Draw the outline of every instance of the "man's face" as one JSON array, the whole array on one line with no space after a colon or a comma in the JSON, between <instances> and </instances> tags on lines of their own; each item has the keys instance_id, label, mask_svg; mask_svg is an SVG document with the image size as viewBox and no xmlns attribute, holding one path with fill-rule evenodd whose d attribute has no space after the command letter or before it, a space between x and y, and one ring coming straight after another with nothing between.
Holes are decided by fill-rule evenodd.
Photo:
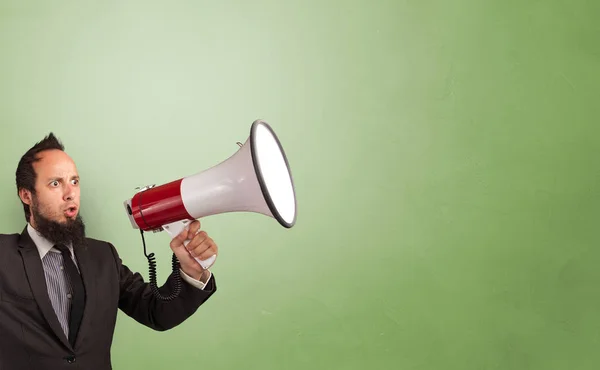
<instances>
[{"instance_id":1,"label":"man's face","mask_svg":"<svg viewBox=\"0 0 600 370\"><path fill-rule=\"evenodd\" d=\"M36 192L33 206L37 209L38 213L50 220L63 224L75 219L79 211L80 196L79 179L78 173L74 162L65 152L58 150L48 150L40 153L40 161L34 163L33 167L36 172L37 176L35 188Z\"/></svg>"},{"instance_id":2,"label":"man's face","mask_svg":"<svg viewBox=\"0 0 600 370\"><path fill-rule=\"evenodd\" d=\"M83 235L83 223L79 214L80 197L79 178L76 166L72 159L65 152L58 150L49 150L39 153L40 160L32 164L36 174L35 194L25 190L21 190L21 198L25 203L30 205L31 215L30 222L33 227L47 238L56 243L80 242Z\"/></svg>"}]
</instances>

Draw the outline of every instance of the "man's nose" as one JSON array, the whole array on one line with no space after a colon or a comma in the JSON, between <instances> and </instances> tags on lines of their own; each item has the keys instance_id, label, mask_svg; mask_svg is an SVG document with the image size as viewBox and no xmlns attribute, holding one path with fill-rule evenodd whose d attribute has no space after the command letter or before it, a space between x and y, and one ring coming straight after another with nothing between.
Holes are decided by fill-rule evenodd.
<instances>
[{"instance_id":1,"label":"man's nose","mask_svg":"<svg viewBox=\"0 0 600 370\"><path fill-rule=\"evenodd\" d=\"M64 199L67 201L71 201L74 200L74 191L73 186L67 184L64 195Z\"/></svg>"}]
</instances>

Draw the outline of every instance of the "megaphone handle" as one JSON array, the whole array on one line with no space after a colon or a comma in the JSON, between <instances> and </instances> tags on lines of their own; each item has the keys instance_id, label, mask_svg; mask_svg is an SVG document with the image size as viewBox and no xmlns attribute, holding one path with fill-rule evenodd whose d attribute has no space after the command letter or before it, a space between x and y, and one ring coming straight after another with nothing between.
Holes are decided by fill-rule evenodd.
<instances>
[{"instance_id":1,"label":"megaphone handle","mask_svg":"<svg viewBox=\"0 0 600 370\"><path fill-rule=\"evenodd\" d=\"M163 229L173 238L179 235L184 229L187 230L190 222L189 220L181 220L183 221L178 221L165 225L163 225ZM214 255L205 260L201 260L195 257L194 258L205 270L211 267L215 261L217 255ZM190 240L185 240L184 243L185 247L189 244Z\"/></svg>"}]
</instances>

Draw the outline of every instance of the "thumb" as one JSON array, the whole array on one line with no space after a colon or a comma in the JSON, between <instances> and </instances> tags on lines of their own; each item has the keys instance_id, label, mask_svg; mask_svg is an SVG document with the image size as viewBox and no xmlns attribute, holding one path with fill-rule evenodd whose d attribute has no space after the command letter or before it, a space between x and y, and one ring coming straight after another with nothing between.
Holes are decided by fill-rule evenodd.
<instances>
[{"instance_id":1,"label":"thumb","mask_svg":"<svg viewBox=\"0 0 600 370\"><path fill-rule=\"evenodd\" d=\"M188 232L187 228L184 228L178 235L171 240L170 245L171 248L175 253L177 249L185 249L184 243L187 237L188 233Z\"/></svg>"},{"instance_id":2,"label":"thumb","mask_svg":"<svg viewBox=\"0 0 600 370\"><path fill-rule=\"evenodd\" d=\"M170 245L171 249L179 261L183 264L188 264L191 262L192 258L184 243L186 240L187 234L187 230L183 230L183 235L181 234L177 236L171 241Z\"/></svg>"}]
</instances>

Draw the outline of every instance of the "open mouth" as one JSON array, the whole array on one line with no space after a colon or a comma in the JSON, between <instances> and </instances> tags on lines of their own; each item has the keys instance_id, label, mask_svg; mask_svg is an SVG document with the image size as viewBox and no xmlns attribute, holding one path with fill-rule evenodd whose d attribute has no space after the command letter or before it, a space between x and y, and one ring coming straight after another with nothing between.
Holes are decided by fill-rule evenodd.
<instances>
[{"instance_id":1,"label":"open mouth","mask_svg":"<svg viewBox=\"0 0 600 370\"><path fill-rule=\"evenodd\" d=\"M70 207L65 210L65 215L70 218L72 218L76 216L77 212L77 207L73 206L74 207Z\"/></svg>"}]
</instances>

